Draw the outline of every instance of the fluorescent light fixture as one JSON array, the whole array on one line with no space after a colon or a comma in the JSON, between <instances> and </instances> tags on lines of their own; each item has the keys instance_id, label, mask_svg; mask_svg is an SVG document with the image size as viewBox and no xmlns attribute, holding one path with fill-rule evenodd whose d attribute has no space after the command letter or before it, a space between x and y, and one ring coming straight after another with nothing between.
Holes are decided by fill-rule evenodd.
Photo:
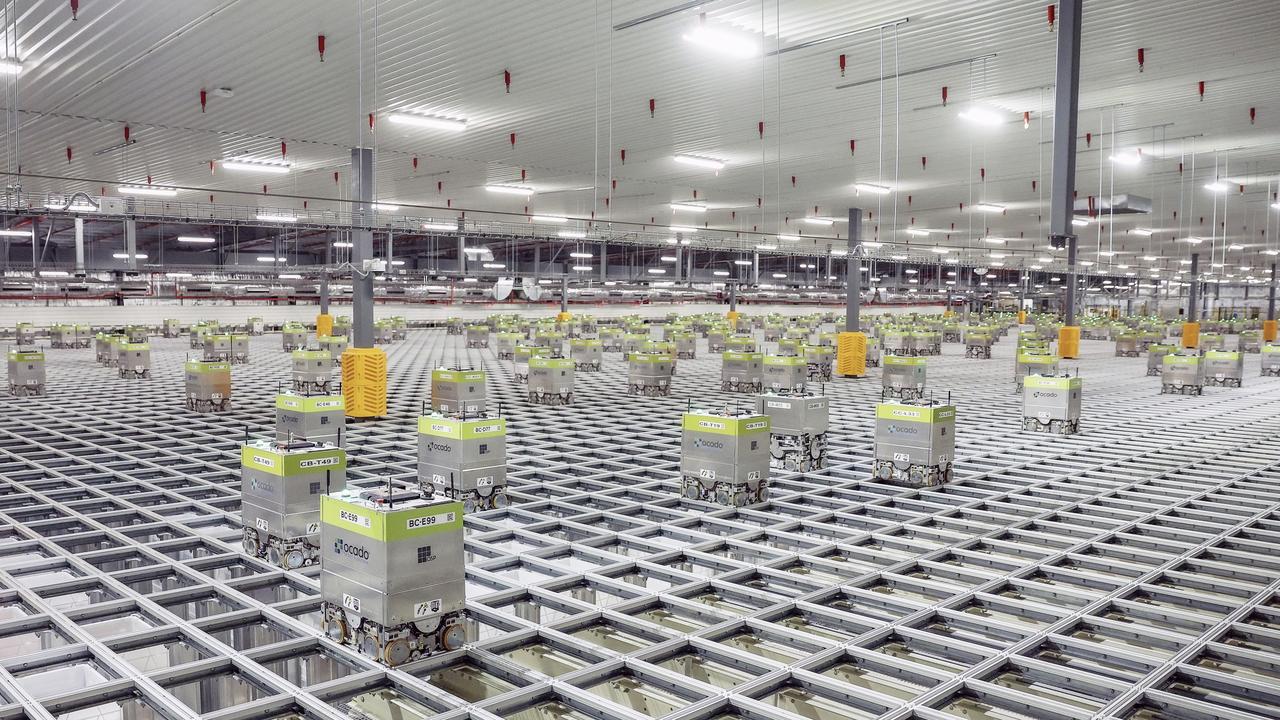
<instances>
[{"instance_id":1,"label":"fluorescent light fixture","mask_svg":"<svg viewBox=\"0 0 1280 720\"><path fill-rule=\"evenodd\" d=\"M877 184L856 182L853 189L860 193L865 192L869 194L880 195L886 195L891 193L891 188L887 186Z\"/></svg>"},{"instance_id":2,"label":"fluorescent light fixture","mask_svg":"<svg viewBox=\"0 0 1280 720\"><path fill-rule=\"evenodd\" d=\"M396 212L400 209L400 205L381 203L372 203L371 207L374 211L387 212Z\"/></svg>"},{"instance_id":3,"label":"fluorescent light fixture","mask_svg":"<svg viewBox=\"0 0 1280 720\"><path fill-rule=\"evenodd\" d=\"M913 228L908 228L905 232L909 235L915 237L927 237L930 233L926 230L919 229Z\"/></svg>"},{"instance_id":4,"label":"fluorescent light fixture","mask_svg":"<svg viewBox=\"0 0 1280 720\"><path fill-rule=\"evenodd\" d=\"M1202 238L1194 236L1187 236L1189 237L1180 238L1179 241L1184 242L1195 245L1202 243Z\"/></svg>"},{"instance_id":5,"label":"fluorescent light fixture","mask_svg":"<svg viewBox=\"0 0 1280 720\"><path fill-rule=\"evenodd\" d=\"M216 242L216 239L212 237L198 236L177 236L176 241L180 243L197 244L212 244Z\"/></svg>"},{"instance_id":6,"label":"fluorescent light fixture","mask_svg":"<svg viewBox=\"0 0 1280 720\"><path fill-rule=\"evenodd\" d=\"M1003 213L1007 209L1003 206L998 204L985 202L980 202L974 205L975 210L987 213Z\"/></svg>"},{"instance_id":7,"label":"fluorescent light fixture","mask_svg":"<svg viewBox=\"0 0 1280 720\"><path fill-rule=\"evenodd\" d=\"M759 49L756 43L743 34L700 23L690 31L682 35L682 39L689 43L714 52L732 57L744 59L755 57L759 54Z\"/></svg>"},{"instance_id":8,"label":"fluorescent light fixture","mask_svg":"<svg viewBox=\"0 0 1280 720\"><path fill-rule=\"evenodd\" d=\"M960 118L975 124L995 127L1004 124L1006 120L1005 116L989 109L977 106L971 106L957 114Z\"/></svg>"},{"instance_id":9,"label":"fluorescent light fixture","mask_svg":"<svg viewBox=\"0 0 1280 720\"><path fill-rule=\"evenodd\" d=\"M505 264L501 263L483 263L482 267L485 269L505 269Z\"/></svg>"},{"instance_id":10,"label":"fluorescent light fixture","mask_svg":"<svg viewBox=\"0 0 1280 720\"><path fill-rule=\"evenodd\" d=\"M1109 158L1113 163L1130 166L1136 166L1140 164L1142 158L1140 154L1135 151L1130 153L1118 153L1110 155Z\"/></svg>"},{"instance_id":11,"label":"fluorescent light fixture","mask_svg":"<svg viewBox=\"0 0 1280 720\"><path fill-rule=\"evenodd\" d=\"M188 272L166 272L165 277L174 279L181 278L186 278L193 277L193 274Z\"/></svg>"},{"instance_id":12,"label":"fluorescent light fixture","mask_svg":"<svg viewBox=\"0 0 1280 720\"><path fill-rule=\"evenodd\" d=\"M42 277L50 278L59 277L67 277L71 274L66 271L52 270L41 270L38 274Z\"/></svg>"},{"instance_id":13,"label":"fluorescent light fixture","mask_svg":"<svg viewBox=\"0 0 1280 720\"><path fill-rule=\"evenodd\" d=\"M878 249L883 247L885 243L881 242L871 241L862 241L859 246L872 249Z\"/></svg>"},{"instance_id":14,"label":"fluorescent light fixture","mask_svg":"<svg viewBox=\"0 0 1280 720\"><path fill-rule=\"evenodd\" d=\"M1050 257L1038 257L1036 262L1045 263L1050 263L1054 262L1054 258Z\"/></svg>"},{"instance_id":15,"label":"fluorescent light fixture","mask_svg":"<svg viewBox=\"0 0 1280 720\"><path fill-rule=\"evenodd\" d=\"M834 225L835 220L830 218L820 217L806 217L802 220L809 224L829 227Z\"/></svg>"},{"instance_id":16,"label":"fluorescent light fixture","mask_svg":"<svg viewBox=\"0 0 1280 720\"><path fill-rule=\"evenodd\" d=\"M666 270L662 268L650 268L646 271L650 274L657 275L661 275L666 273Z\"/></svg>"},{"instance_id":17,"label":"fluorescent light fixture","mask_svg":"<svg viewBox=\"0 0 1280 720\"><path fill-rule=\"evenodd\" d=\"M916 269L907 269L903 272L908 275L914 275L918 274L918 270Z\"/></svg>"},{"instance_id":18,"label":"fluorescent light fixture","mask_svg":"<svg viewBox=\"0 0 1280 720\"><path fill-rule=\"evenodd\" d=\"M729 271L725 270L716 270L711 274L718 277L726 277L730 275Z\"/></svg>"},{"instance_id":19,"label":"fluorescent light fixture","mask_svg":"<svg viewBox=\"0 0 1280 720\"><path fill-rule=\"evenodd\" d=\"M1147 255L1142 257L1142 260L1148 262L1154 262L1160 260L1159 256Z\"/></svg>"},{"instance_id":20,"label":"fluorescent light fixture","mask_svg":"<svg viewBox=\"0 0 1280 720\"><path fill-rule=\"evenodd\" d=\"M1130 232L1143 237L1149 237L1153 235L1154 231L1150 229L1142 228L1133 228Z\"/></svg>"},{"instance_id":21,"label":"fluorescent light fixture","mask_svg":"<svg viewBox=\"0 0 1280 720\"><path fill-rule=\"evenodd\" d=\"M463 119L456 119L412 113L396 112L389 114L388 119L393 123L458 132L466 129L467 121Z\"/></svg>"},{"instance_id":22,"label":"fluorescent light fixture","mask_svg":"<svg viewBox=\"0 0 1280 720\"><path fill-rule=\"evenodd\" d=\"M406 264L406 261L402 260L392 260L390 264L393 266L402 266Z\"/></svg>"},{"instance_id":23,"label":"fluorescent light fixture","mask_svg":"<svg viewBox=\"0 0 1280 720\"><path fill-rule=\"evenodd\" d=\"M272 256L260 256L256 257L256 262L269 263L281 262L285 260L284 258L279 258Z\"/></svg>"},{"instance_id":24,"label":"fluorescent light fixture","mask_svg":"<svg viewBox=\"0 0 1280 720\"><path fill-rule=\"evenodd\" d=\"M1226 266L1222 263L1211 263L1211 267L1215 269L1220 269L1225 267Z\"/></svg>"},{"instance_id":25,"label":"fluorescent light fixture","mask_svg":"<svg viewBox=\"0 0 1280 720\"><path fill-rule=\"evenodd\" d=\"M21 62L13 59L2 59L0 62L0 74L9 75L17 75L21 72L22 68Z\"/></svg>"},{"instance_id":26,"label":"fluorescent light fixture","mask_svg":"<svg viewBox=\"0 0 1280 720\"><path fill-rule=\"evenodd\" d=\"M148 196L171 197L176 196L177 191L171 188L131 185L122 185L117 187L117 191L121 194L126 195L143 195Z\"/></svg>"},{"instance_id":27,"label":"fluorescent light fixture","mask_svg":"<svg viewBox=\"0 0 1280 720\"><path fill-rule=\"evenodd\" d=\"M457 230L457 224L452 225L444 223L424 223L422 227L425 230L444 232L452 232Z\"/></svg>"},{"instance_id":28,"label":"fluorescent light fixture","mask_svg":"<svg viewBox=\"0 0 1280 720\"><path fill-rule=\"evenodd\" d=\"M300 279L303 277L299 274L293 273L282 273L278 275L278 279Z\"/></svg>"},{"instance_id":29,"label":"fluorescent light fixture","mask_svg":"<svg viewBox=\"0 0 1280 720\"><path fill-rule=\"evenodd\" d=\"M558 237L568 239L584 239L587 235L585 231L563 230L557 233Z\"/></svg>"},{"instance_id":30,"label":"fluorescent light fixture","mask_svg":"<svg viewBox=\"0 0 1280 720\"><path fill-rule=\"evenodd\" d=\"M801 239L798 235L783 234L777 235L777 239L781 241L793 242L797 242Z\"/></svg>"},{"instance_id":31,"label":"fluorescent light fixture","mask_svg":"<svg viewBox=\"0 0 1280 720\"><path fill-rule=\"evenodd\" d=\"M769 251L778 249L778 245L766 244L757 244L755 249Z\"/></svg>"},{"instance_id":32,"label":"fluorescent light fixture","mask_svg":"<svg viewBox=\"0 0 1280 720\"><path fill-rule=\"evenodd\" d=\"M891 255L891 259L898 261L907 260L909 256L907 255Z\"/></svg>"},{"instance_id":33,"label":"fluorescent light fixture","mask_svg":"<svg viewBox=\"0 0 1280 720\"><path fill-rule=\"evenodd\" d=\"M991 252L988 256L994 259L1002 259L1007 257L1006 253Z\"/></svg>"},{"instance_id":34,"label":"fluorescent light fixture","mask_svg":"<svg viewBox=\"0 0 1280 720\"><path fill-rule=\"evenodd\" d=\"M787 273L772 273L772 277L778 279L782 279L787 277Z\"/></svg>"},{"instance_id":35,"label":"fluorescent light fixture","mask_svg":"<svg viewBox=\"0 0 1280 720\"><path fill-rule=\"evenodd\" d=\"M665 262L672 263L677 262L678 258L675 256L671 256L665 255L660 257L660 261Z\"/></svg>"},{"instance_id":36,"label":"fluorescent light fixture","mask_svg":"<svg viewBox=\"0 0 1280 720\"><path fill-rule=\"evenodd\" d=\"M1006 239L1002 237L987 236L983 238L983 241L990 244L995 244L1002 245L1006 243Z\"/></svg>"},{"instance_id":37,"label":"fluorescent light fixture","mask_svg":"<svg viewBox=\"0 0 1280 720\"><path fill-rule=\"evenodd\" d=\"M335 241L333 244L334 247L339 248L352 248L354 243L347 241Z\"/></svg>"},{"instance_id":38,"label":"fluorescent light fixture","mask_svg":"<svg viewBox=\"0 0 1280 720\"><path fill-rule=\"evenodd\" d=\"M294 223L298 220L297 216L291 215L264 213L260 213L256 215L256 219L260 221L267 222Z\"/></svg>"},{"instance_id":39,"label":"fluorescent light fixture","mask_svg":"<svg viewBox=\"0 0 1280 720\"><path fill-rule=\"evenodd\" d=\"M1038 264L1033 264L1028 267L1032 270L1041 270L1043 266Z\"/></svg>"},{"instance_id":40,"label":"fluorescent light fixture","mask_svg":"<svg viewBox=\"0 0 1280 720\"><path fill-rule=\"evenodd\" d=\"M950 252L950 248L934 247L930 248L931 252L938 254L946 254Z\"/></svg>"},{"instance_id":41,"label":"fluorescent light fixture","mask_svg":"<svg viewBox=\"0 0 1280 720\"><path fill-rule=\"evenodd\" d=\"M473 283L478 282L478 278L472 277L464 277L463 279L462 277L462 282L471 283Z\"/></svg>"},{"instance_id":42,"label":"fluorescent light fixture","mask_svg":"<svg viewBox=\"0 0 1280 720\"><path fill-rule=\"evenodd\" d=\"M1189 265L1193 262L1189 259L1183 259L1178 262L1183 265Z\"/></svg>"},{"instance_id":43,"label":"fluorescent light fixture","mask_svg":"<svg viewBox=\"0 0 1280 720\"><path fill-rule=\"evenodd\" d=\"M1081 227L1090 225L1090 220L1086 218L1074 217L1071 222L1073 226Z\"/></svg>"},{"instance_id":44,"label":"fluorescent light fixture","mask_svg":"<svg viewBox=\"0 0 1280 720\"><path fill-rule=\"evenodd\" d=\"M288 173L291 169L291 165L287 163L268 162L248 160L223 160L220 165L225 169L229 170L253 172L260 172L278 174Z\"/></svg>"},{"instance_id":45,"label":"fluorescent light fixture","mask_svg":"<svg viewBox=\"0 0 1280 720\"><path fill-rule=\"evenodd\" d=\"M569 252L569 257L577 259L589 259L593 257L593 254L589 252Z\"/></svg>"},{"instance_id":46,"label":"fluorescent light fixture","mask_svg":"<svg viewBox=\"0 0 1280 720\"><path fill-rule=\"evenodd\" d=\"M128 253L121 252L119 253L113 253L113 258L118 259L126 259L126 261L130 257ZM136 253L134 256L135 259L147 259L148 255L145 253Z\"/></svg>"},{"instance_id":47,"label":"fluorescent light fixture","mask_svg":"<svg viewBox=\"0 0 1280 720\"><path fill-rule=\"evenodd\" d=\"M704 205L674 202L668 204L673 211L681 211L701 213L707 212L708 208Z\"/></svg>"},{"instance_id":48,"label":"fluorescent light fixture","mask_svg":"<svg viewBox=\"0 0 1280 720\"><path fill-rule=\"evenodd\" d=\"M7 229L5 230L0 230L0 237L20 237L31 238L33 235L32 231L22 230L11 230Z\"/></svg>"},{"instance_id":49,"label":"fluorescent light fixture","mask_svg":"<svg viewBox=\"0 0 1280 720\"><path fill-rule=\"evenodd\" d=\"M571 267L575 271L584 272L593 270L592 266L579 265L575 265Z\"/></svg>"},{"instance_id":50,"label":"fluorescent light fixture","mask_svg":"<svg viewBox=\"0 0 1280 720\"><path fill-rule=\"evenodd\" d=\"M725 165L723 161L716 159L702 156L683 154L676 154L673 159L679 163L716 171L723 169Z\"/></svg>"},{"instance_id":51,"label":"fluorescent light fixture","mask_svg":"<svg viewBox=\"0 0 1280 720\"><path fill-rule=\"evenodd\" d=\"M1271 256L1280 255L1280 250L1274 249L1269 249L1261 251L1262 253Z\"/></svg>"},{"instance_id":52,"label":"fluorescent light fixture","mask_svg":"<svg viewBox=\"0 0 1280 720\"><path fill-rule=\"evenodd\" d=\"M523 196L527 198L535 193L533 187L516 185L486 185L485 190L492 193L502 194L517 195Z\"/></svg>"},{"instance_id":53,"label":"fluorescent light fixture","mask_svg":"<svg viewBox=\"0 0 1280 720\"><path fill-rule=\"evenodd\" d=\"M568 218L559 216L539 215L534 215L530 218L532 222L562 224L567 222Z\"/></svg>"},{"instance_id":54,"label":"fluorescent light fixture","mask_svg":"<svg viewBox=\"0 0 1280 720\"><path fill-rule=\"evenodd\" d=\"M1230 244L1227 249L1230 251L1238 251L1243 249L1243 246L1239 244Z\"/></svg>"},{"instance_id":55,"label":"fluorescent light fixture","mask_svg":"<svg viewBox=\"0 0 1280 720\"><path fill-rule=\"evenodd\" d=\"M744 266L748 266L752 265L752 261L743 259L737 259L733 261L735 265Z\"/></svg>"},{"instance_id":56,"label":"fluorescent light fixture","mask_svg":"<svg viewBox=\"0 0 1280 720\"><path fill-rule=\"evenodd\" d=\"M1205 189L1218 193L1225 193L1230 188L1226 183L1219 181L1215 181L1204 185Z\"/></svg>"},{"instance_id":57,"label":"fluorescent light fixture","mask_svg":"<svg viewBox=\"0 0 1280 720\"><path fill-rule=\"evenodd\" d=\"M684 226L670 226L669 229L670 231L680 233L697 233L697 228Z\"/></svg>"},{"instance_id":58,"label":"fluorescent light fixture","mask_svg":"<svg viewBox=\"0 0 1280 720\"><path fill-rule=\"evenodd\" d=\"M1078 264L1084 267L1090 267L1094 265L1095 264L1093 261L1089 261L1085 260L1087 261L1079 261Z\"/></svg>"},{"instance_id":59,"label":"fluorescent light fixture","mask_svg":"<svg viewBox=\"0 0 1280 720\"><path fill-rule=\"evenodd\" d=\"M1096 255L1103 257L1111 257L1117 254L1112 251L1098 251Z\"/></svg>"},{"instance_id":60,"label":"fluorescent light fixture","mask_svg":"<svg viewBox=\"0 0 1280 720\"><path fill-rule=\"evenodd\" d=\"M673 237L674 238L669 238L665 239L664 243L671 245L675 245L678 243L677 239Z\"/></svg>"},{"instance_id":61,"label":"fluorescent light fixture","mask_svg":"<svg viewBox=\"0 0 1280 720\"><path fill-rule=\"evenodd\" d=\"M463 251L465 255L471 255L480 254L484 252L487 248L483 247L465 247Z\"/></svg>"}]
</instances>

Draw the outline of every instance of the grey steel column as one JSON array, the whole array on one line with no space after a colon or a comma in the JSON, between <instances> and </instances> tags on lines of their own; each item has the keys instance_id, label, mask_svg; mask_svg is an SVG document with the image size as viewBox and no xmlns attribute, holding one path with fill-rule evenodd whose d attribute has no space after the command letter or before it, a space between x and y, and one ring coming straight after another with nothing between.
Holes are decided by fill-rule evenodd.
<instances>
[{"instance_id":1,"label":"grey steel column","mask_svg":"<svg viewBox=\"0 0 1280 720\"><path fill-rule=\"evenodd\" d=\"M758 285L760 281L759 270L760 253L756 250L753 254L752 275L752 284Z\"/></svg>"},{"instance_id":2,"label":"grey steel column","mask_svg":"<svg viewBox=\"0 0 1280 720\"><path fill-rule=\"evenodd\" d=\"M1191 253L1191 266L1190 271L1191 281L1189 287L1189 298L1187 318L1187 322L1195 322L1197 318L1197 298L1199 287L1199 282L1198 263L1199 257L1198 253Z\"/></svg>"},{"instance_id":3,"label":"grey steel column","mask_svg":"<svg viewBox=\"0 0 1280 720\"><path fill-rule=\"evenodd\" d=\"M692 247L690 247L685 249L686 259L686 265L685 280L691 284L694 280L694 252Z\"/></svg>"},{"instance_id":4,"label":"grey steel column","mask_svg":"<svg viewBox=\"0 0 1280 720\"><path fill-rule=\"evenodd\" d=\"M1269 288L1267 320L1275 320L1276 281L1276 276L1277 264L1273 262L1271 266L1270 284Z\"/></svg>"},{"instance_id":5,"label":"grey steel column","mask_svg":"<svg viewBox=\"0 0 1280 720\"><path fill-rule=\"evenodd\" d=\"M1079 280L1075 272L1077 252L1077 244L1075 236L1069 236L1067 252L1068 250L1067 260L1068 270L1065 287L1066 288L1064 314L1064 325L1070 326L1070 323L1074 321L1075 313L1075 303Z\"/></svg>"},{"instance_id":6,"label":"grey steel column","mask_svg":"<svg viewBox=\"0 0 1280 720\"><path fill-rule=\"evenodd\" d=\"M599 277L602 282L607 279L607 270L608 256L607 243L601 241L599 248Z\"/></svg>"},{"instance_id":7,"label":"grey steel column","mask_svg":"<svg viewBox=\"0 0 1280 720\"><path fill-rule=\"evenodd\" d=\"M457 241L458 271L460 276L465 276L466 270L465 239L461 232L461 228L460 226Z\"/></svg>"},{"instance_id":8,"label":"grey steel column","mask_svg":"<svg viewBox=\"0 0 1280 720\"><path fill-rule=\"evenodd\" d=\"M78 217L74 219L75 227L75 264L74 275L77 277L82 277L86 274L85 263L84 220ZM1274 273L1274 264L1273 266L1273 275Z\"/></svg>"},{"instance_id":9,"label":"grey steel column","mask_svg":"<svg viewBox=\"0 0 1280 720\"><path fill-rule=\"evenodd\" d=\"M386 271L388 274L394 272L392 263L393 257L393 238L394 234L392 230L387 230L385 241L385 245L384 254L387 266Z\"/></svg>"},{"instance_id":10,"label":"grey steel column","mask_svg":"<svg viewBox=\"0 0 1280 720\"><path fill-rule=\"evenodd\" d=\"M372 200L374 195L373 152L372 148L352 148L351 155L352 241L351 263L352 267L352 348L374 348L374 328L373 273L365 270L366 261L373 259L373 235L370 225L372 218Z\"/></svg>"},{"instance_id":11,"label":"grey steel column","mask_svg":"<svg viewBox=\"0 0 1280 720\"><path fill-rule=\"evenodd\" d=\"M861 224L863 212L861 208L849 208L848 213L849 230L848 249L846 260L846 332L860 332L860 327L861 263L859 256L862 228Z\"/></svg>"},{"instance_id":12,"label":"grey steel column","mask_svg":"<svg viewBox=\"0 0 1280 720\"><path fill-rule=\"evenodd\" d=\"M535 242L534 251L534 260L533 275L536 280L540 273L541 257L541 245Z\"/></svg>"},{"instance_id":13,"label":"grey steel column","mask_svg":"<svg viewBox=\"0 0 1280 720\"><path fill-rule=\"evenodd\" d=\"M1080 62L1082 0L1060 0L1058 25L1056 70L1050 224L1050 235L1067 238L1068 252L1067 292L1064 322L1067 326L1075 326L1075 295L1077 282L1075 259L1076 239L1071 225L1074 203L1073 191L1076 172L1076 155Z\"/></svg>"},{"instance_id":14,"label":"grey steel column","mask_svg":"<svg viewBox=\"0 0 1280 720\"><path fill-rule=\"evenodd\" d=\"M567 312L568 281L567 276L562 276L561 281L560 304L560 311L563 313Z\"/></svg>"},{"instance_id":15,"label":"grey steel column","mask_svg":"<svg viewBox=\"0 0 1280 720\"><path fill-rule=\"evenodd\" d=\"M329 270L332 264L333 242L326 231L325 237L324 260L324 266L320 275L319 292L319 296L320 314L329 314L330 297L329 292Z\"/></svg>"},{"instance_id":16,"label":"grey steel column","mask_svg":"<svg viewBox=\"0 0 1280 720\"><path fill-rule=\"evenodd\" d=\"M736 280L731 280L729 283L729 287L730 311L736 311L737 305L737 294L736 290L738 284Z\"/></svg>"},{"instance_id":17,"label":"grey steel column","mask_svg":"<svg viewBox=\"0 0 1280 720\"><path fill-rule=\"evenodd\" d=\"M131 270L137 270L137 247L136 220L130 218L125 221L125 252L128 256L126 260L126 267ZM33 235L33 255L35 245L38 244L38 235Z\"/></svg>"}]
</instances>

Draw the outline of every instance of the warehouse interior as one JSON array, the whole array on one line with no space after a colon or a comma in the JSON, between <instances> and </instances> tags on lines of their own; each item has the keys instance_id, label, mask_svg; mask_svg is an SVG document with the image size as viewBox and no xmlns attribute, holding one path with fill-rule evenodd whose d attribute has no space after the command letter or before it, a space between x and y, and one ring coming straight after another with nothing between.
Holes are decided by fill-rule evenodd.
<instances>
[{"instance_id":1,"label":"warehouse interior","mask_svg":"<svg viewBox=\"0 0 1280 720\"><path fill-rule=\"evenodd\" d=\"M0 215L0 327L9 381L0 394L0 720L1253 720L1280 714L1280 357L1275 301L1280 236L1279 7L1274 2L698 0L455 2L443 0L6 0L0 4L4 195Z\"/></svg>"}]
</instances>

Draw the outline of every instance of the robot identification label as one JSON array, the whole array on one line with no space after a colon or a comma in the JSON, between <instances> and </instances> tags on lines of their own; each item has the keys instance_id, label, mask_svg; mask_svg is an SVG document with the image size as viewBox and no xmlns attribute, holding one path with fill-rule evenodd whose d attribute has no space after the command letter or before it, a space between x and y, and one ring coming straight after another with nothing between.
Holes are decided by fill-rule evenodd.
<instances>
[{"instance_id":1,"label":"robot identification label","mask_svg":"<svg viewBox=\"0 0 1280 720\"><path fill-rule=\"evenodd\" d=\"M456 515L453 511L447 513L411 518L406 521L406 529L411 530L434 526L438 524L447 524L456 521Z\"/></svg>"}]
</instances>

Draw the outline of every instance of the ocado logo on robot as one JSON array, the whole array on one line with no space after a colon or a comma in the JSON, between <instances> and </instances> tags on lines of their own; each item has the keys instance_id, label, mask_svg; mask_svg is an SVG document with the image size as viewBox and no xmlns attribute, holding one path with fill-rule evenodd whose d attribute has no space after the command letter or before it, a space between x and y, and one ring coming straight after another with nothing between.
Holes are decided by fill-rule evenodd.
<instances>
[{"instance_id":1,"label":"ocado logo on robot","mask_svg":"<svg viewBox=\"0 0 1280 720\"><path fill-rule=\"evenodd\" d=\"M348 555L363 560L367 561L370 556L369 550L366 548L349 544L341 539L334 541L334 548L335 554L342 555Z\"/></svg>"}]
</instances>

